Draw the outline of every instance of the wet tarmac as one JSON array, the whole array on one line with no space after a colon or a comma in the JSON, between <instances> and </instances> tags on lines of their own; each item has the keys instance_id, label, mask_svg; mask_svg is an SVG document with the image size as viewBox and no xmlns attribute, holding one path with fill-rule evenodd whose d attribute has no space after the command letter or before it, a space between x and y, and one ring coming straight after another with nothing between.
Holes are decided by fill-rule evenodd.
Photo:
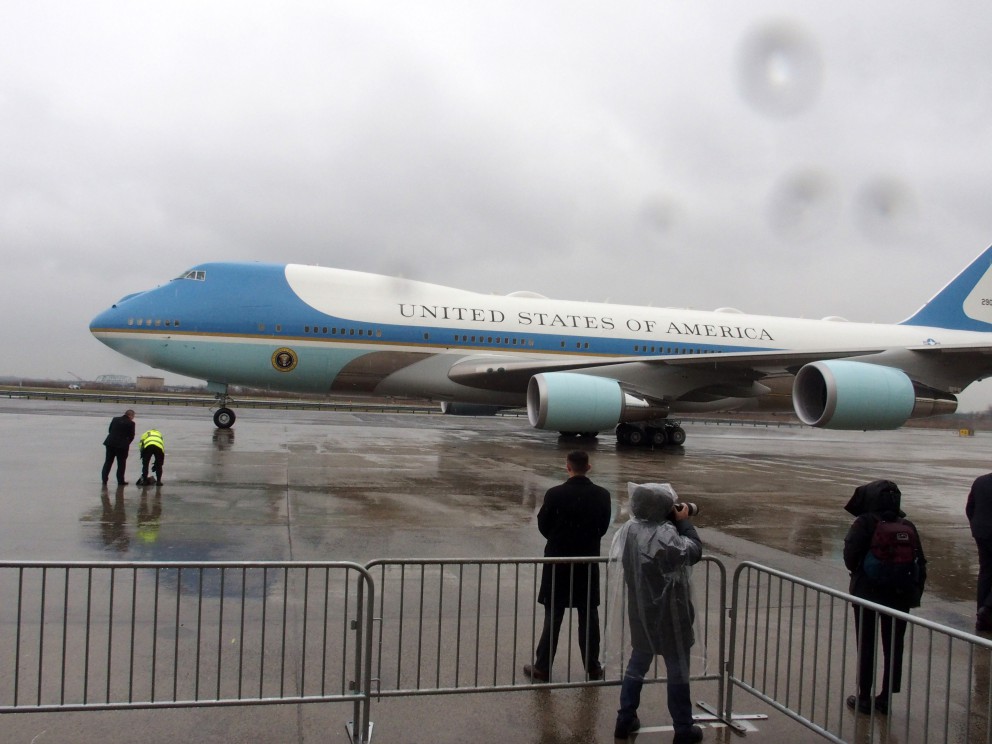
<instances>
[{"instance_id":1,"label":"wet tarmac","mask_svg":"<svg viewBox=\"0 0 992 744\"><path fill-rule=\"evenodd\" d=\"M565 440L531 429L524 419L243 409L233 430L216 430L207 409L136 405L138 433L154 426L164 432L167 455L162 489L101 489L102 442L110 417L122 413L123 405L0 399L0 508L0 560L347 560L361 563L377 558L540 556L544 546L534 518L546 488L564 479L564 455L577 445L591 451L593 479L621 497L628 481L667 481L702 510L696 521L707 552L733 568L740 560L752 560L843 590L848 583L840 552L851 517L842 509L856 485L882 476L897 481L903 492L903 508L920 529L929 561L929 582L919 615L963 630L971 629L977 559L962 508L972 479L990 469L991 434L962 437L955 431L827 432L812 429L688 424L685 448L659 450L618 448L612 435L596 440ZM611 742L617 687L380 700L373 704L374 742ZM350 706L323 704L194 710L16 714L0 717L0 740L7 742L112 742L132 740L137 726L144 741L344 741ZM753 742L823 740L773 712L746 739ZM643 706L657 706L657 724L667 722L660 689ZM670 734L645 731L638 742L670 741ZM728 731L711 729L706 741L736 741ZM132 484L139 474L140 462L133 450L127 474ZM694 685L694 697L716 699L715 689ZM770 712L748 700L746 712Z\"/></svg>"}]
</instances>

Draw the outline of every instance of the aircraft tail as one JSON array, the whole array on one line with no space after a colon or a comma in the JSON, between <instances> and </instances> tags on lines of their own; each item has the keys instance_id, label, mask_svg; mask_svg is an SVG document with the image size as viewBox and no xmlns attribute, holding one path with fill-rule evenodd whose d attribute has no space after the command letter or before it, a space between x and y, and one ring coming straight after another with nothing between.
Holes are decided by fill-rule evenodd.
<instances>
[{"instance_id":1,"label":"aircraft tail","mask_svg":"<svg viewBox=\"0 0 992 744\"><path fill-rule=\"evenodd\" d=\"M990 246L914 314L900 324L984 332L992 332L992 246Z\"/></svg>"}]
</instances>

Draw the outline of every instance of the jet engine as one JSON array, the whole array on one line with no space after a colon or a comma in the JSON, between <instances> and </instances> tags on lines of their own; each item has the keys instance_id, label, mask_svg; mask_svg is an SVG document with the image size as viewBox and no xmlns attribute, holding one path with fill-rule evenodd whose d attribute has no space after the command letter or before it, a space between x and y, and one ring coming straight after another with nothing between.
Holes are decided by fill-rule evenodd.
<instances>
[{"instance_id":1,"label":"jet engine","mask_svg":"<svg viewBox=\"0 0 992 744\"><path fill-rule=\"evenodd\" d=\"M957 400L953 395L928 388L913 382L901 369L847 360L832 360L811 363L802 367L795 377L792 396L795 413L804 424L831 429L862 430L896 429L911 418L953 413L957 407Z\"/></svg>"},{"instance_id":2,"label":"jet engine","mask_svg":"<svg viewBox=\"0 0 992 744\"><path fill-rule=\"evenodd\" d=\"M669 411L668 406L651 401L626 390L616 380L588 375L566 372L552 372L534 375L528 383L527 398L528 418L532 426L540 429L575 432L596 432L615 427L618 422L650 420L665 417Z\"/></svg>"}]
</instances>

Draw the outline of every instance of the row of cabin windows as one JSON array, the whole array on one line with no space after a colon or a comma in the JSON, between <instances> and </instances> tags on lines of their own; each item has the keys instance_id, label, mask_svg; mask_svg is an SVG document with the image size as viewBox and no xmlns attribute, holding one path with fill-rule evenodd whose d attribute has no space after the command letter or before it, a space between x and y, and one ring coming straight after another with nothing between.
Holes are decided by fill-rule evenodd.
<instances>
[{"instance_id":1,"label":"row of cabin windows","mask_svg":"<svg viewBox=\"0 0 992 744\"><path fill-rule=\"evenodd\" d=\"M534 341L531 339L504 337L457 335L454 336L454 343L476 343L501 344L509 346L534 346Z\"/></svg>"},{"instance_id":2,"label":"row of cabin windows","mask_svg":"<svg viewBox=\"0 0 992 744\"><path fill-rule=\"evenodd\" d=\"M304 332L309 333L331 335L366 336L371 337L374 335L377 339L383 335L381 329L367 329L343 328L305 325Z\"/></svg>"},{"instance_id":3,"label":"row of cabin windows","mask_svg":"<svg viewBox=\"0 0 992 744\"><path fill-rule=\"evenodd\" d=\"M382 334L381 329L344 328L305 325L304 333L371 337L381 338ZM534 339L521 339L506 337L455 335L454 339L455 343L495 343L509 346L534 347ZM681 349L674 347L635 345L634 351L639 352L666 354L693 354L718 353L714 350L694 349ZM180 320L131 318L127 321L129 326L180 327ZM574 343L577 350L589 350L589 342L578 341ZM562 349L567 348L569 342L563 339L560 343ZM265 324L260 323L257 328L262 333L265 329ZM276 333L283 331L280 323L275 326ZM424 340L429 340L429 333L425 332L423 336Z\"/></svg>"},{"instance_id":4,"label":"row of cabin windows","mask_svg":"<svg viewBox=\"0 0 992 744\"><path fill-rule=\"evenodd\" d=\"M180 326L180 322L178 319L174 320L164 319L166 320L158 319L128 318L128 325L131 326L178 327Z\"/></svg>"},{"instance_id":5,"label":"row of cabin windows","mask_svg":"<svg viewBox=\"0 0 992 744\"><path fill-rule=\"evenodd\" d=\"M176 328L180 327L180 321L177 319L173 320L167 319L158 319L128 318L128 326L167 327L171 327ZM257 327L260 332L265 330L265 324L261 323ZM275 332L281 332L282 328L281 324L275 326Z\"/></svg>"},{"instance_id":6,"label":"row of cabin windows","mask_svg":"<svg viewBox=\"0 0 992 744\"><path fill-rule=\"evenodd\" d=\"M639 345L634 345L634 352L642 352L662 354L702 354L719 353L718 350L714 350L672 347Z\"/></svg>"}]
</instances>

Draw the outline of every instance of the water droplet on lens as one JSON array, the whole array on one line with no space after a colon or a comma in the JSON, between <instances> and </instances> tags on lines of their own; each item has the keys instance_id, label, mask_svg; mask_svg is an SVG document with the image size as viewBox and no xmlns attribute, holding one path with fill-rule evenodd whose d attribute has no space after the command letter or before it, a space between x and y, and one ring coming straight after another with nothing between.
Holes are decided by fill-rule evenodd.
<instances>
[{"instance_id":1,"label":"water droplet on lens","mask_svg":"<svg viewBox=\"0 0 992 744\"><path fill-rule=\"evenodd\" d=\"M808 108L819 94L823 76L821 55L813 39L792 22L776 22L756 28L743 40L738 57L738 71L742 95L750 104L763 113L775 116L792 116Z\"/></svg>"}]
</instances>

